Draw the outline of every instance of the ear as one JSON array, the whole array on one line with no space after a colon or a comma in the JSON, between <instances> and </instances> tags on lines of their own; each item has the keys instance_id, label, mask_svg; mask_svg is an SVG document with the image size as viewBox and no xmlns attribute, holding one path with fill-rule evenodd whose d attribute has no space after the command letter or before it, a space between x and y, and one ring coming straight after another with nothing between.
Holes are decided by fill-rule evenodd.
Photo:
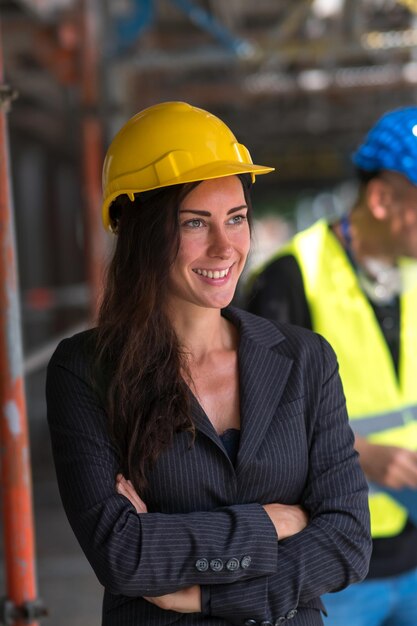
<instances>
[{"instance_id":1,"label":"ear","mask_svg":"<svg viewBox=\"0 0 417 626\"><path fill-rule=\"evenodd\" d=\"M390 212L393 201L394 191L391 185L386 181L380 178L373 178L368 182L365 193L367 205L369 210L375 219L380 220L386 220Z\"/></svg>"}]
</instances>

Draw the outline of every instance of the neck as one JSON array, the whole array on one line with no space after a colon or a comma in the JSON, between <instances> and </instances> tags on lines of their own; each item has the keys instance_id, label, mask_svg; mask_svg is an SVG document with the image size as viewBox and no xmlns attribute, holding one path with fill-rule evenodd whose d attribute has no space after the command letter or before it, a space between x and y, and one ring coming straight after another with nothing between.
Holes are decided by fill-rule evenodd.
<instances>
[{"instance_id":1,"label":"neck","mask_svg":"<svg viewBox=\"0 0 417 626\"><path fill-rule=\"evenodd\" d=\"M220 309L199 307L190 304L189 306L177 307L171 306L168 312L171 322L174 328L180 344L185 350L193 361L200 361L211 352L221 350L230 350L236 348L236 338L234 328L226 319L222 317Z\"/></svg>"},{"instance_id":2,"label":"neck","mask_svg":"<svg viewBox=\"0 0 417 626\"><path fill-rule=\"evenodd\" d=\"M386 233L385 224L378 220L376 220L367 212L358 208L351 213L347 218L348 227L342 228L340 223L335 224L333 230L343 247L347 250L355 264L359 266L365 266L370 258L380 261L388 265L394 265L396 260Z\"/></svg>"}]
</instances>

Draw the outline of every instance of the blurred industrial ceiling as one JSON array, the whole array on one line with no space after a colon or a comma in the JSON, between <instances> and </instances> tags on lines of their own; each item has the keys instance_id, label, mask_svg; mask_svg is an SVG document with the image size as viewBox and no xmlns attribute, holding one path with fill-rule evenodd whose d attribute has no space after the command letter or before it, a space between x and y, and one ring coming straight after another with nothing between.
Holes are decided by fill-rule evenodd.
<instances>
[{"instance_id":1,"label":"blurred industrial ceiling","mask_svg":"<svg viewBox=\"0 0 417 626\"><path fill-rule=\"evenodd\" d=\"M417 0L197 0L36 0L4 1L0 3L7 82L19 93L9 117L15 133L29 133L64 150L73 150L76 139L76 113L86 105L81 84L86 80L81 53L81 14L88 13L96 38L90 42L98 67L97 97L86 104L95 107L104 122L107 140L128 116L140 109L161 100L185 100L216 113L229 123L241 142L249 146L255 161L276 166L279 173L268 182L292 186L341 180L349 170L349 155L371 123L387 109L415 103L417 80Z\"/></svg>"}]
</instances>

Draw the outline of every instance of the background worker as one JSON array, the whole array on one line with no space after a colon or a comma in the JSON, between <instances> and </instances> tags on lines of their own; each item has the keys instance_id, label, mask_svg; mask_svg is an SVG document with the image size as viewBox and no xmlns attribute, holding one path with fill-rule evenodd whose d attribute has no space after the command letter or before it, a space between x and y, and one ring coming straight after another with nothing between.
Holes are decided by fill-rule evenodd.
<instances>
[{"instance_id":1,"label":"background worker","mask_svg":"<svg viewBox=\"0 0 417 626\"><path fill-rule=\"evenodd\" d=\"M417 530L406 509L383 489L387 487L399 490L405 487L417 488L417 291L415 275L417 252L417 106L388 112L373 127L353 157L360 181L358 196L349 214L334 224L321 220L308 229L298 234L251 278L247 306L251 312L276 320L289 322L313 329L327 338L337 353L350 417L362 466L369 481L373 551L368 579L341 592L324 597L331 626L415 626L417 622Z\"/></svg>"}]
</instances>

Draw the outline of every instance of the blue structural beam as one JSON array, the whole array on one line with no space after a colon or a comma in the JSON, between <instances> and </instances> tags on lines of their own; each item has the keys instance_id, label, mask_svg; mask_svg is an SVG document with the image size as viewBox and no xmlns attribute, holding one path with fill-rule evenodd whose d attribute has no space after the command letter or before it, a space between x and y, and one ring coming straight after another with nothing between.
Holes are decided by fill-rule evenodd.
<instances>
[{"instance_id":1,"label":"blue structural beam","mask_svg":"<svg viewBox=\"0 0 417 626\"><path fill-rule=\"evenodd\" d=\"M122 17L114 17L117 40L117 48L118 52L122 52L128 50L142 34L146 29L150 27L155 17L154 0L134 0L130 3L131 9L127 14Z\"/></svg>"},{"instance_id":2,"label":"blue structural beam","mask_svg":"<svg viewBox=\"0 0 417 626\"><path fill-rule=\"evenodd\" d=\"M247 56L251 54L252 46L249 42L235 36L224 26L213 17L210 13L199 7L189 0L172 0L170 1L189 17L190 21L209 33L220 42L228 49L238 56Z\"/></svg>"},{"instance_id":3,"label":"blue structural beam","mask_svg":"<svg viewBox=\"0 0 417 626\"><path fill-rule=\"evenodd\" d=\"M254 47L249 42L237 37L218 21L207 11L197 6L191 0L171 0L171 2L189 18L192 23L209 33L216 39L226 48L234 54L240 57L246 57L251 56ZM150 27L155 17L154 0L132 0L131 5L131 10L123 18L115 17L117 38L117 48L119 52L126 51L141 35L146 29Z\"/></svg>"}]
</instances>

